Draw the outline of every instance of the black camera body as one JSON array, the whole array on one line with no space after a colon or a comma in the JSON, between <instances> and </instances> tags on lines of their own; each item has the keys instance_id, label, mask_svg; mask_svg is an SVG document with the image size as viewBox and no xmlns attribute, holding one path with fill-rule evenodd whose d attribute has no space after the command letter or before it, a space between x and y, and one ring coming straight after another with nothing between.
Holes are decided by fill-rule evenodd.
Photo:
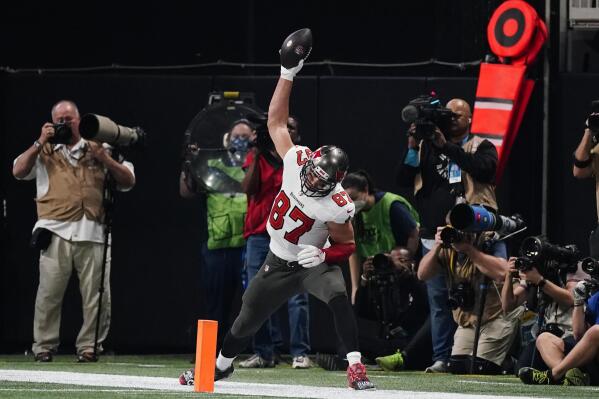
<instances>
[{"instance_id":1,"label":"black camera body","mask_svg":"<svg viewBox=\"0 0 599 399\"><path fill-rule=\"evenodd\" d=\"M587 126L591 132L593 143L599 143L599 100L593 100L591 103L591 112L588 117L587 122Z\"/></svg>"},{"instance_id":2,"label":"black camera body","mask_svg":"<svg viewBox=\"0 0 599 399\"><path fill-rule=\"evenodd\" d=\"M564 332L565 331L561 328L560 328L558 324L554 323L547 323L540 329L537 336L545 332L549 333L559 338L563 336Z\"/></svg>"},{"instance_id":3,"label":"black camera body","mask_svg":"<svg viewBox=\"0 0 599 399\"><path fill-rule=\"evenodd\" d=\"M254 147L258 149L261 153L266 153L274 149L274 144L271 138L268 130L267 123L268 117L266 113L252 113L247 115L247 118L254 126L256 136L254 140L250 143L250 147Z\"/></svg>"},{"instance_id":4,"label":"black camera body","mask_svg":"<svg viewBox=\"0 0 599 399\"><path fill-rule=\"evenodd\" d=\"M69 123L65 122L60 122L52 125L54 129L54 136L47 141L52 144L68 144L71 142L73 135L72 130Z\"/></svg>"},{"instance_id":5,"label":"black camera body","mask_svg":"<svg viewBox=\"0 0 599 399\"><path fill-rule=\"evenodd\" d=\"M439 99L433 94L429 95L422 95L412 100L403 108L401 113L403 121L407 123L415 123L415 130L413 135L416 140L434 140L435 126L444 131L448 127L454 114L450 109L441 106Z\"/></svg>"},{"instance_id":6,"label":"black camera body","mask_svg":"<svg viewBox=\"0 0 599 399\"><path fill-rule=\"evenodd\" d=\"M375 283L379 286L382 286L392 284L395 282L395 268L388 254L380 253L375 255L374 254L372 261L374 269L368 281Z\"/></svg>"},{"instance_id":7,"label":"black camera body","mask_svg":"<svg viewBox=\"0 0 599 399\"><path fill-rule=\"evenodd\" d=\"M534 262L533 260L526 257L517 257L515 260L515 267L518 271L527 272L525 271L530 271L534 266Z\"/></svg>"},{"instance_id":8,"label":"black camera body","mask_svg":"<svg viewBox=\"0 0 599 399\"><path fill-rule=\"evenodd\" d=\"M263 153L265 153L273 149L274 149L274 144L266 127L266 126L263 127L259 126L256 129L256 137L252 143L249 145L255 147Z\"/></svg>"},{"instance_id":9,"label":"black camera body","mask_svg":"<svg viewBox=\"0 0 599 399\"><path fill-rule=\"evenodd\" d=\"M465 311L469 311L474 309L475 301L475 293L474 289L470 283L465 281L461 281L455 285L450 288L448 298L448 304L450 308L454 310L459 308Z\"/></svg>"},{"instance_id":10,"label":"black camera body","mask_svg":"<svg viewBox=\"0 0 599 399\"><path fill-rule=\"evenodd\" d=\"M452 244L464 241L466 236L464 232L457 229L451 226L445 226L441 231L440 236L443 243L443 246L448 248Z\"/></svg>"},{"instance_id":11,"label":"black camera body","mask_svg":"<svg viewBox=\"0 0 599 399\"><path fill-rule=\"evenodd\" d=\"M559 272L574 273L577 269L577 263L580 258L580 253L577 247L573 244L562 246L550 243L544 236L532 236L524 239L521 245L520 250L521 257L516 260L516 269L523 271L531 270L534 264L542 274L550 272L559 273Z\"/></svg>"},{"instance_id":12,"label":"black camera body","mask_svg":"<svg viewBox=\"0 0 599 399\"><path fill-rule=\"evenodd\" d=\"M584 272L588 273L591 277L595 279L599 279L599 261L596 260L590 257L588 257L581 260L581 266Z\"/></svg>"}]
</instances>

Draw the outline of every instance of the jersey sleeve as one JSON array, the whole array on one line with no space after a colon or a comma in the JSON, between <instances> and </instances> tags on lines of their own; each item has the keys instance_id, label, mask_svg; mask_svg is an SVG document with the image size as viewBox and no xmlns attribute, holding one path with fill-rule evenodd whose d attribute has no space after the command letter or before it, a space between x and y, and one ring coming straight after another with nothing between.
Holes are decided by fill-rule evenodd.
<instances>
[{"instance_id":1,"label":"jersey sleeve","mask_svg":"<svg viewBox=\"0 0 599 399\"><path fill-rule=\"evenodd\" d=\"M332 216L331 221L335 223L342 224L347 222L354 217L355 213L355 206L353 202L344 201L346 202L343 206L338 205L331 197L331 200L337 208L332 212ZM339 193L335 195L340 195Z\"/></svg>"},{"instance_id":2,"label":"jersey sleeve","mask_svg":"<svg viewBox=\"0 0 599 399\"><path fill-rule=\"evenodd\" d=\"M303 146L295 145L288 150L283 159L284 168L288 169L290 168L297 169L303 166L306 162L311 153L310 148Z\"/></svg>"}]
</instances>

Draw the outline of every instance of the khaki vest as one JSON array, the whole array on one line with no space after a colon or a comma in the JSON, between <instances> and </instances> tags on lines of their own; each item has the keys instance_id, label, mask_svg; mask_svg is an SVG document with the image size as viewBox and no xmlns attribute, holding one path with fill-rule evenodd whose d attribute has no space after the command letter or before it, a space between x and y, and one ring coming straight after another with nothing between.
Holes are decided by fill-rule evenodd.
<instances>
[{"instance_id":1,"label":"khaki vest","mask_svg":"<svg viewBox=\"0 0 599 399\"><path fill-rule=\"evenodd\" d=\"M462 179L464 187L466 201L470 204L483 204L491 207L496 210L498 209L495 192L495 185L488 183L482 183L475 180L466 172L462 170ZM468 153L475 153L478 147L484 139L474 135L473 138L466 142L463 146L464 151ZM422 179L421 174L416 174L414 195L422 188Z\"/></svg>"},{"instance_id":2,"label":"khaki vest","mask_svg":"<svg viewBox=\"0 0 599 399\"><path fill-rule=\"evenodd\" d=\"M474 290L475 300L475 308L469 311L465 311L460 308L453 310L453 317L457 324L462 327L467 327L476 326L480 295L480 286L484 279L484 276L470 259L466 258L463 262L458 262L457 257L457 252L451 248L443 248L439 254L439 262L444 269L449 271L449 282L448 286L455 285L461 281L465 281L469 282ZM498 283L489 279L482 320L482 325L498 317L503 313L501 305L501 292L503 283ZM481 240L484 239L485 235L481 235Z\"/></svg>"},{"instance_id":3,"label":"khaki vest","mask_svg":"<svg viewBox=\"0 0 599 399\"><path fill-rule=\"evenodd\" d=\"M94 159L89 151L79 160L77 166L73 166L64 157L61 152L53 151L50 145L46 144L40 154L41 161L45 166L48 174L49 182L48 192L42 197L36 199L38 218L62 221L79 221L84 215L89 219L101 223L104 215L102 202L103 198L103 187L105 174L103 165Z\"/></svg>"}]
</instances>

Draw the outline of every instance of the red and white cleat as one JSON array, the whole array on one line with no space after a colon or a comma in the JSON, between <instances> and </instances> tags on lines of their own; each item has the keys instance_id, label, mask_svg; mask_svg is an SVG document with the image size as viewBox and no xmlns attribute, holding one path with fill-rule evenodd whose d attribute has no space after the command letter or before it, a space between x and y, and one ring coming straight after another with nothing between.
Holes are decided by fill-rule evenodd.
<instances>
[{"instance_id":1,"label":"red and white cleat","mask_svg":"<svg viewBox=\"0 0 599 399\"><path fill-rule=\"evenodd\" d=\"M348 387L357 390L361 390L374 389L375 387L373 383L367 378L365 366L361 363L357 363L352 365L347 368L347 373Z\"/></svg>"}]
</instances>

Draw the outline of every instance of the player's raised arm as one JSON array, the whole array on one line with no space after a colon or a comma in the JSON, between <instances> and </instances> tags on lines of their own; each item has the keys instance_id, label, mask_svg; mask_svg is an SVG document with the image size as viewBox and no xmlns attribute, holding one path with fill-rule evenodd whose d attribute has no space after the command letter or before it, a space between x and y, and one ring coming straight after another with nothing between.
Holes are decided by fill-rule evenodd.
<instances>
[{"instance_id":1,"label":"player's raised arm","mask_svg":"<svg viewBox=\"0 0 599 399\"><path fill-rule=\"evenodd\" d=\"M268 115L268 125L269 133L274 144L278 154L283 158L288 151L293 145L287 127L287 123L289 112L289 100L293 79L302 67L304 61L308 56L311 50L312 44L312 37L310 29L305 28L297 31L288 36L285 40L280 51L281 65L281 75L270 103Z\"/></svg>"}]
</instances>

